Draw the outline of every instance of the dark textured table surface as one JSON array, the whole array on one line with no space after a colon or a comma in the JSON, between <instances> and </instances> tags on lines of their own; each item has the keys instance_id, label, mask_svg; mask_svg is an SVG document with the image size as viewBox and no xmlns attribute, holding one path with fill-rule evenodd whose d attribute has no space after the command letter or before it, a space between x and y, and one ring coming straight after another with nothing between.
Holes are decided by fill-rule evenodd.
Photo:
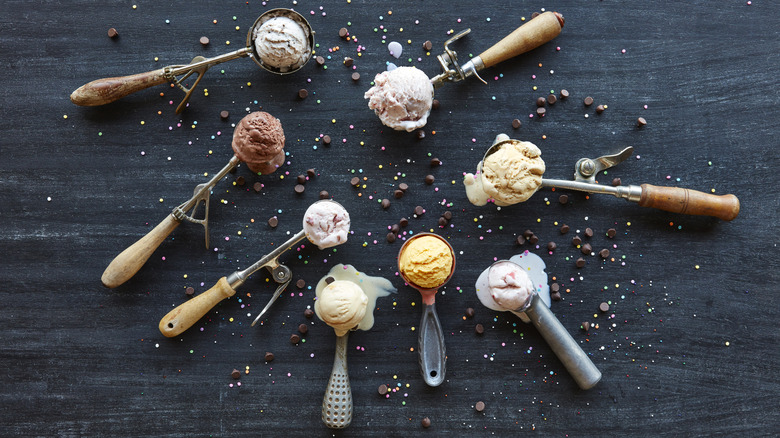
<instances>
[{"instance_id":1,"label":"dark textured table surface","mask_svg":"<svg viewBox=\"0 0 780 438\"><path fill-rule=\"evenodd\" d=\"M776 2L465 2L295 2L7 1L0 8L0 44L4 66L0 151L0 280L0 364L0 436L375 436L438 435L517 436L531 431L547 436L770 436L780 430L776 285L778 281L779 129L780 8ZM649 210L613 197L543 189L522 205L473 207L461 184L499 132L539 145L547 166L546 177L570 179L575 160L635 148L634 156L599 177L600 182L647 183L739 196L742 212L733 222ZM372 79L390 63L417 66L432 76L440 71L436 58L450 34L469 27L472 33L452 46L463 60L485 49L543 7L563 13L567 22L555 41L484 72L487 86L472 78L436 90L441 107L432 113L423 138L383 127L362 98ZM209 69L182 115L173 112L184 93L165 84L100 107L77 107L69 101L70 92L93 79L137 73L241 48L256 17L271 7L292 7L306 15L316 32L316 54L326 59L287 76L271 75L244 58ZM136 276L115 290L102 287L100 276L114 256L149 231L230 159L233 127L246 113L262 109L278 117L285 128L287 161L276 174L257 176L242 165L214 186L210 204L211 249L204 249L202 226L185 222L169 236ZM489 311L475 298L474 281L492 262L528 250L542 257L563 298L551 308L604 375L594 390L580 390L536 330L511 314ZM331 432L320 421L320 405L333 360L335 334L328 325L303 315L313 304L313 285L339 262L390 280L399 292L378 302L374 329L349 336L349 365L355 408L353 424L343 432ZM249 325L276 287L263 270L181 336L167 339L156 328L161 317L187 299L186 288L202 293L223 276L246 267L299 231L303 213L323 189L351 212L353 233L346 244L324 252L308 244L281 257L293 273L293 282L258 327ZM449 240L456 251L457 270L436 301L448 351L446 382L434 389L423 384L416 357L421 298L397 276L396 257L401 241L387 243L388 226L409 218L403 234L433 231ZM535 118L536 99L564 89L571 93ZM574 267L581 251L570 242L577 233L593 246L584 268ZM295 194L296 176L315 169L302 194ZM515 243L526 229L540 238L537 245ZM299 345L289 342L301 323L309 327ZM388 54L391 40L403 45L399 60ZM400 200L392 195L401 182L410 187ZM450 210L452 221L440 227L438 218ZM380 384L391 387L388 397L377 394ZM354 58L354 71L342 64L346 56ZM434 44L429 54L421 48L426 39ZM605 247L611 252L605 261L597 253ZM353 39L339 38L343 26Z\"/></svg>"}]
</instances>

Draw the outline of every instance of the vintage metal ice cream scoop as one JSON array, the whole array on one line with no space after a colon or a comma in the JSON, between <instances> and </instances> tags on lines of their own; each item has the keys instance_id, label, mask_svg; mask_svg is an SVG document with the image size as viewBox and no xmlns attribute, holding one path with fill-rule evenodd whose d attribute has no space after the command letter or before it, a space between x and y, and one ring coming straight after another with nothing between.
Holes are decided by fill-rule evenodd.
<instances>
[{"instance_id":1,"label":"vintage metal ice cream scoop","mask_svg":"<svg viewBox=\"0 0 780 438\"><path fill-rule=\"evenodd\" d=\"M269 10L259 16L247 34L246 47L229 53L210 58L196 56L188 65L171 65L160 69L128 76L98 79L82 86L73 92L69 98L74 104L82 106L93 106L104 105L141 90L167 82L175 83L186 95L176 109L179 114L185 107L193 91L209 68L220 63L243 57L249 57L262 68L272 73L281 74L293 73L303 67L310 58L314 44L314 33L308 21L300 14L290 9L279 8ZM194 73L198 76L192 86L187 87L182 83ZM269 32L272 36L269 43L261 41ZM280 19L289 21L271 21Z\"/></svg>"}]
</instances>

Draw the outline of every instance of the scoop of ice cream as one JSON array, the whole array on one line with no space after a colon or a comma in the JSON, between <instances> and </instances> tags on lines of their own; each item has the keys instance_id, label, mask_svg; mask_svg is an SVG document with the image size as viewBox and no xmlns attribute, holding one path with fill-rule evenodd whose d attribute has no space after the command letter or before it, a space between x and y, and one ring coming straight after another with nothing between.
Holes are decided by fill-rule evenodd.
<instances>
[{"instance_id":1,"label":"scoop of ice cream","mask_svg":"<svg viewBox=\"0 0 780 438\"><path fill-rule=\"evenodd\" d=\"M414 67L399 67L393 70L377 74L374 80L375 85L364 94L364 98L369 100L368 104L369 108L373 109L383 124L396 130L405 130L409 132L425 126L433 101L433 86L425 73Z\"/></svg>"},{"instance_id":2,"label":"scoop of ice cream","mask_svg":"<svg viewBox=\"0 0 780 438\"><path fill-rule=\"evenodd\" d=\"M277 16L264 22L254 30L253 38L256 52L264 66L278 70L283 73L296 70L306 63L311 54L311 48L309 44L309 31L296 21L285 16Z\"/></svg>"},{"instance_id":3,"label":"scoop of ice cream","mask_svg":"<svg viewBox=\"0 0 780 438\"><path fill-rule=\"evenodd\" d=\"M481 168L482 176L481 181L482 189L488 196L505 205L511 205L525 201L532 196L542 183L542 175L545 170L545 164L541 157L541 150L533 143L511 139L502 143L495 152L485 157Z\"/></svg>"},{"instance_id":4,"label":"scoop of ice cream","mask_svg":"<svg viewBox=\"0 0 780 438\"><path fill-rule=\"evenodd\" d=\"M284 132L280 121L266 112L259 111L250 113L241 120L234 130L232 145L235 155L242 161L246 162L250 170L257 172L270 173L277 169L277 165L269 166L269 163L281 163L284 159L283 149L285 141Z\"/></svg>"},{"instance_id":5,"label":"scoop of ice cream","mask_svg":"<svg viewBox=\"0 0 780 438\"><path fill-rule=\"evenodd\" d=\"M332 247L346 242L350 228L350 220L349 213L337 202L326 200L313 203L307 210L304 215L303 222L303 228L306 236L310 241L321 249Z\"/></svg>"},{"instance_id":6,"label":"scoop of ice cream","mask_svg":"<svg viewBox=\"0 0 780 438\"><path fill-rule=\"evenodd\" d=\"M526 272L518 265L509 261L502 261L492 265L488 273L488 284L490 293L493 300L504 310L519 310L526 306L535 289L531 280Z\"/></svg>"},{"instance_id":7,"label":"scoop of ice cream","mask_svg":"<svg viewBox=\"0 0 780 438\"><path fill-rule=\"evenodd\" d=\"M405 246L399 256L399 270L408 281L423 289L434 289L445 283L453 270L454 259L451 248L440 238L428 235L411 239Z\"/></svg>"},{"instance_id":8,"label":"scoop of ice cream","mask_svg":"<svg viewBox=\"0 0 780 438\"><path fill-rule=\"evenodd\" d=\"M342 336L352 329L358 326L366 314L368 298L361 288L356 284L350 281L336 280L326 286L318 297L315 303L315 311L318 317L334 329L337 336Z\"/></svg>"}]
</instances>

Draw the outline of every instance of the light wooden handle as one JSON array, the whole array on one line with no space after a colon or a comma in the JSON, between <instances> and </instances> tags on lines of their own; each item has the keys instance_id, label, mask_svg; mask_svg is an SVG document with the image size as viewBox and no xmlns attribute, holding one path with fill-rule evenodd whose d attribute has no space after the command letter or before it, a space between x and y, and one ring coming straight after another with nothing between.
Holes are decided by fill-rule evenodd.
<instances>
[{"instance_id":1,"label":"light wooden handle","mask_svg":"<svg viewBox=\"0 0 780 438\"><path fill-rule=\"evenodd\" d=\"M138 272L152 254L167 237L181 222L169 214L165 219L147 234L132 245L123 251L111 262L102 275L101 280L104 285L109 288L113 288L122 284Z\"/></svg>"},{"instance_id":2,"label":"light wooden handle","mask_svg":"<svg viewBox=\"0 0 780 438\"><path fill-rule=\"evenodd\" d=\"M133 93L168 81L164 76L164 69L160 69L142 73L126 76L98 79L88 83L80 87L71 94L70 99L74 104L82 106L97 106L106 104L114 101Z\"/></svg>"},{"instance_id":3,"label":"light wooden handle","mask_svg":"<svg viewBox=\"0 0 780 438\"><path fill-rule=\"evenodd\" d=\"M740 205L738 198L732 194L722 195L713 195L698 191L683 188L654 186L649 184L641 184L642 191L639 206L654 208L666 211L691 215L697 215L712 216L728 221L735 219L739 213Z\"/></svg>"},{"instance_id":4,"label":"light wooden handle","mask_svg":"<svg viewBox=\"0 0 780 438\"><path fill-rule=\"evenodd\" d=\"M175 337L191 327L223 299L233 296L235 291L228 282L226 277L222 277L213 287L175 308L162 318L159 324L159 329L164 336L169 337Z\"/></svg>"},{"instance_id":5,"label":"light wooden handle","mask_svg":"<svg viewBox=\"0 0 780 438\"><path fill-rule=\"evenodd\" d=\"M564 25L564 19L562 15L556 12L550 12L549 11L541 14L516 29L500 41L479 55L483 62L485 67L490 67L508 59L529 51L553 39L559 35Z\"/></svg>"}]
</instances>

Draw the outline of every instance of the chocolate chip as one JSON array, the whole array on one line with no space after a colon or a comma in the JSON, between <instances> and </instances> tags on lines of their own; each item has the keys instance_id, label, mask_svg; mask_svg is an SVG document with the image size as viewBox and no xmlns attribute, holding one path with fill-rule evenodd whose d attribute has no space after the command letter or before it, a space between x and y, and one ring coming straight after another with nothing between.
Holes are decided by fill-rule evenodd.
<instances>
[{"instance_id":1,"label":"chocolate chip","mask_svg":"<svg viewBox=\"0 0 780 438\"><path fill-rule=\"evenodd\" d=\"M195 289L192 287L187 287L185 290L185 294L188 296L193 296L195 292Z\"/></svg>"},{"instance_id":2,"label":"chocolate chip","mask_svg":"<svg viewBox=\"0 0 780 438\"><path fill-rule=\"evenodd\" d=\"M414 210L414 214L417 216L419 216L423 215L425 211L423 207L421 206L416 206Z\"/></svg>"},{"instance_id":3,"label":"chocolate chip","mask_svg":"<svg viewBox=\"0 0 780 438\"><path fill-rule=\"evenodd\" d=\"M537 107L544 107L546 104L546 99L543 97L539 97L538 99L537 97L536 103Z\"/></svg>"},{"instance_id":4,"label":"chocolate chip","mask_svg":"<svg viewBox=\"0 0 780 438\"><path fill-rule=\"evenodd\" d=\"M536 112L538 116L544 116L546 112L546 109L542 107L540 107L536 109Z\"/></svg>"},{"instance_id":5,"label":"chocolate chip","mask_svg":"<svg viewBox=\"0 0 780 438\"><path fill-rule=\"evenodd\" d=\"M404 227L408 226L409 222L407 218L401 218L399 221L399 225L402 227Z\"/></svg>"},{"instance_id":6,"label":"chocolate chip","mask_svg":"<svg viewBox=\"0 0 780 438\"><path fill-rule=\"evenodd\" d=\"M304 279L299 279L298 281L297 279L296 285L299 289L303 289L305 287L306 283Z\"/></svg>"},{"instance_id":7,"label":"chocolate chip","mask_svg":"<svg viewBox=\"0 0 780 438\"><path fill-rule=\"evenodd\" d=\"M596 108L596 113L599 114L603 113L605 109L604 105L598 105Z\"/></svg>"},{"instance_id":8,"label":"chocolate chip","mask_svg":"<svg viewBox=\"0 0 780 438\"><path fill-rule=\"evenodd\" d=\"M322 138L322 143L325 145L330 145L331 141L331 137L328 135L324 135Z\"/></svg>"},{"instance_id":9,"label":"chocolate chip","mask_svg":"<svg viewBox=\"0 0 780 438\"><path fill-rule=\"evenodd\" d=\"M599 256L604 259L608 258L610 254L610 251L607 249L605 248L599 251Z\"/></svg>"},{"instance_id":10,"label":"chocolate chip","mask_svg":"<svg viewBox=\"0 0 780 438\"><path fill-rule=\"evenodd\" d=\"M637 120L637 127L641 127L640 128L646 125L647 123L647 122L643 117L639 117Z\"/></svg>"},{"instance_id":11,"label":"chocolate chip","mask_svg":"<svg viewBox=\"0 0 780 438\"><path fill-rule=\"evenodd\" d=\"M387 242L390 243L394 243L397 238L396 234L392 232L389 232L386 237Z\"/></svg>"},{"instance_id":12,"label":"chocolate chip","mask_svg":"<svg viewBox=\"0 0 780 438\"><path fill-rule=\"evenodd\" d=\"M381 395L386 395L388 392L388 386L384 384L383 384L378 387L378 393Z\"/></svg>"},{"instance_id":13,"label":"chocolate chip","mask_svg":"<svg viewBox=\"0 0 780 438\"><path fill-rule=\"evenodd\" d=\"M343 38L347 37L348 34L348 30L345 28L343 27L339 29L338 33L339 37Z\"/></svg>"},{"instance_id":14,"label":"chocolate chip","mask_svg":"<svg viewBox=\"0 0 780 438\"><path fill-rule=\"evenodd\" d=\"M539 237L535 235L531 235L528 239L528 241L531 245L535 245L538 243L539 239Z\"/></svg>"},{"instance_id":15,"label":"chocolate chip","mask_svg":"<svg viewBox=\"0 0 780 438\"><path fill-rule=\"evenodd\" d=\"M552 283L550 286L550 291L554 293L558 293L560 290L560 285L557 283Z\"/></svg>"},{"instance_id":16,"label":"chocolate chip","mask_svg":"<svg viewBox=\"0 0 780 438\"><path fill-rule=\"evenodd\" d=\"M581 249L581 251L584 255L588 255L592 252L592 248L590 244L589 243L585 243L580 249Z\"/></svg>"},{"instance_id":17,"label":"chocolate chip","mask_svg":"<svg viewBox=\"0 0 780 438\"><path fill-rule=\"evenodd\" d=\"M552 105L556 103L557 101L557 99L555 95L553 94L549 94L547 97L547 103L550 105Z\"/></svg>"},{"instance_id":18,"label":"chocolate chip","mask_svg":"<svg viewBox=\"0 0 780 438\"><path fill-rule=\"evenodd\" d=\"M564 194L559 196L559 203L564 205L567 204L568 200L568 195Z\"/></svg>"},{"instance_id":19,"label":"chocolate chip","mask_svg":"<svg viewBox=\"0 0 780 438\"><path fill-rule=\"evenodd\" d=\"M274 216L268 219L268 225L272 227L273 228L277 227L278 223L278 218L275 216Z\"/></svg>"},{"instance_id":20,"label":"chocolate chip","mask_svg":"<svg viewBox=\"0 0 780 438\"><path fill-rule=\"evenodd\" d=\"M548 242L547 247L548 251L553 251L557 248L557 244L556 243L551 241L552 242Z\"/></svg>"},{"instance_id":21,"label":"chocolate chip","mask_svg":"<svg viewBox=\"0 0 780 438\"><path fill-rule=\"evenodd\" d=\"M435 182L435 178L434 176L429 174L430 175L426 175L424 180L427 185L431 185Z\"/></svg>"},{"instance_id":22,"label":"chocolate chip","mask_svg":"<svg viewBox=\"0 0 780 438\"><path fill-rule=\"evenodd\" d=\"M329 276L325 278L326 285L327 283L328 285L336 281L334 277L330 276Z\"/></svg>"},{"instance_id":23,"label":"chocolate chip","mask_svg":"<svg viewBox=\"0 0 780 438\"><path fill-rule=\"evenodd\" d=\"M236 185L241 186L243 186L245 183L245 178L242 176L238 176L236 179Z\"/></svg>"},{"instance_id":24,"label":"chocolate chip","mask_svg":"<svg viewBox=\"0 0 780 438\"><path fill-rule=\"evenodd\" d=\"M522 245L526 243L526 240L524 236L520 235L518 235L516 239L516 241L518 245Z\"/></svg>"},{"instance_id":25,"label":"chocolate chip","mask_svg":"<svg viewBox=\"0 0 780 438\"><path fill-rule=\"evenodd\" d=\"M475 405L475 409L477 412L481 412L484 411L485 407L485 403L481 401L478 401Z\"/></svg>"},{"instance_id":26,"label":"chocolate chip","mask_svg":"<svg viewBox=\"0 0 780 438\"><path fill-rule=\"evenodd\" d=\"M309 169L307 169L306 173L309 178L312 178L316 176L316 172L315 169L311 168Z\"/></svg>"},{"instance_id":27,"label":"chocolate chip","mask_svg":"<svg viewBox=\"0 0 780 438\"><path fill-rule=\"evenodd\" d=\"M611 183L612 186L618 186L622 185L622 180L619 178L614 178Z\"/></svg>"},{"instance_id":28,"label":"chocolate chip","mask_svg":"<svg viewBox=\"0 0 780 438\"><path fill-rule=\"evenodd\" d=\"M465 313L466 317L470 318L474 317L475 313L475 309L468 307L470 308L467 308Z\"/></svg>"},{"instance_id":29,"label":"chocolate chip","mask_svg":"<svg viewBox=\"0 0 780 438\"><path fill-rule=\"evenodd\" d=\"M324 57L320 56L317 56L316 59L316 63L321 66L325 64L325 60Z\"/></svg>"},{"instance_id":30,"label":"chocolate chip","mask_svg":"<svg viewBox=\"0 0 780 438\"><path fill-rule=\"evenodd\" d=\"M611 228L607 230L607 236L610 238L614 238L616 234L616 230L613 228Z\"/></svg>"},{"instance_id":31,"label":"chocolate chip","mask_svg":"<svg viewBox=\"0 0 780 438\"><path fill-rule=\"evenodd\" d=\"M425 51L429 51L432 50L432 43L430 40L426 40L423 44L422 46Z\"/></svg>"},{"instance_id":32,"label":"chocolate chip","mask_svg":"<svg viewBox=\"0 0 780 438\"><path fill-rule=\"evenodd\" d=\"M358 186L360 182L360 179L357 177L353 177L352 179L351 177L350 184L353 186Z\"/></svg>"},{"instance_id":33,"label":"chocolate chip","mask_svg":"<svg viewBox=\"0 0 780 438\"><path fill-rule=\"evenodd\" d=\"M397 199L399 199L403 197L404 193L402 190L398 189L397 188L394 192L394 197Z\"/></svg>"},{"instance_id":34,"label":"chocolate chip","mask_svg":"<svg viewBox=\"0 0 780 438\"><path fill-rule=\"evenodd\" d=\"M570 94L567 89L562 89L559 94L561 99L565 99L569 97L570 95Z\"/></svg>"},{"instance_id":35,"label":"chocolate chip","mask_svg":"<svg viewBox=\"0 0 780 438\"><path fill-rule=\"evenodd\" d=\"M559 292L556 291L551 293L551 299L554 301L561 301L562 299L562 298Z\"/></svg>"},{"instance_id":36,"label":"chocolate chip","mask_svg":"<svg viewBox=\"0 0 780 438\"><path fill-rule=\"evenodd\" d=\"M241 376L241 374L239 370L235 369L231 372L231 377L236 380L238 380Z\"/></svg>"},{"instance_id":37,"label":"chocolate chip","mask_svg":"<svg viewBox=\"0 0 780 438\"><path fill-rule=\"evenodd\" d=\"M522 122L518 119L513 119L512 123L512 127L515 129L517 129L521 127L522 126Z\"/></svg>"},{"instance_id":38,"label":"chocolate chip","mask_svg":"<svg viewBox=\"0 0 780 438\"><path fill-rule=\"evenodd\" d=\"M424 139L426 135L425 136L425 131L421 129L420 129L416 131L415 135L418 140Z\"/></svg>"},{"instance_id":39,"label":"chocolate chip","mask_svg":"<svg viewBox=\"0 0 780 438\"><path fill-rule=\"evenodd\" d=\"M584 331L588 331L590 327L590 323L586 321L585 321L581 323L581 327Z\"/></svg>"},{"instance_id":40,"label":"chocolate chip","mask_svg":"<svg viewBox=\"0 0 780 438\"><path fill-rule=\"evenodd\" d=\"M589 106L593 104L594 100L592 97L589 96L584 99L584 104L585 106Z\"/></svg>"},{"instance_id":41,"label":"chocolate chip","mask_svg":"<svg viewBox=\"0 0 780 438\"><path fill-rule=\"evenodd\" d=\"M571 242L573 246L578 246L582 244L582 240L580 236L576 235L578 236L573 237Z\"/></svg>"},{"instance_id":42,"label":"chocolate chip","mask_svg":"<svg viewBox=\"0 0 780 438\"><path fill-rule=\"evenodd\" d=\"M298 175L296 178L297 183L300 184L305 184L307 180L306 176L304 175Z\"/></svg>"},{"instance_id":43,"label":"chocolate chip","mask_svg":"<svg viewBox=\"0 0 780 438\"><path fill-rule=\"evenodd\" d=\"M484 328L482 324L476 324L475 329L475 333L478 334L483 334L484 332Z\"/></svg>"},{"instance_id":44,"label":"chocolate chip","mask_svg":"<svg viewBox=\"0 0 780 438\"><path fill-rule=\"evenodd\" d=\"M301 337L297 334L292 334L290 337L290 341L292 344L296 344L300 343L301 339Z\"/></svg>"},{"instance_id":45,"label":"chocolate chip","mask_svg":"<svg viewBox=\"0 0 780 438\"><path fill-rule=\"evenodd\" d=\"M390 229L392 233L397 234L400 230L400 228L399 224L393 224Z\"/></svg>"},{"instance_id":46,"label":"chocolate chip","mask_svg":"<svg viewBox=\"0 0 780 438\"><path fill-rule=\"evenodd\" d=\"M354 81L358 81L360 78L360 74L357 72L353 72L351 76L351 79Z\"/></svg>"},{"instance_id":47,"label":"chocolate chip","mask_svg":"<svg viewBox=\"0 0 780 438\"><path fill-rule=\"evenodd\" d=\"M430 167L439 167L441 164L441 160L437 158L432 158L430 162Z\"/></svg>"},{"instance_id":48,"label":"chocolate chip","mask_svg":"<svg viewBox=\"0 0 780 438\"><path fill-rule=\"evenodd\" d=\"M439 101L436 99L435 98L432 102L432 109L434 110L438 110L440 107L440 101Z\"/></svg>"},{"instance_id":49,"label":"chocolate chip","mask_svg":"<svg viewBox=\"0 0 780 438\"><path fill-rule=\"evenodd\" d=\"M527 239L531 237L534 233L529 229L528 229L523 232L523 236Z\"/></svg>"},{"instance_id":50,"label":"chocolate chip","mask_svg":"<svg viewBox=\"0 0 780 438\"><path fill-rule=\"evenodd\" d=\"M229 111L225 110L224 110L220 112L220 117L223 121L224 120L228 119L230 114Z\"/></svg>"},{"instance_id":51,"label":"chocolate chip","mask_svg":"<svg viewBox=\"0 0 780 438\"><path fill-rule=\"evenodd\" d=\"M585 236L589 238L593 236L594 233L592 229L588 227L588 228L585 229L584 234Z\"/></svg>"},{"instance_id":52,"label":"chocolate chip","mask_svg":"<svg viewBox=\"0 0 780 438\"><path fill-rule=\"evenodd\" d=\"M328 199L330 195L329 194L327 191L324 190L319 192L319 199Z\"/></svg>"},{"instance_id":53,"label":"chocolate chip","mask_svg":"<svg viewBox=\"0 0 780 438\"><path fill-rule=\"evenodd\" d=\"M443 217L449 221L452 219L452 212L448 210L442 214Z\"/></svg>"},{"instance_id":54,"label":"chocolate chip","mask_svg":"<svg viewBox=\"0 0 780 438\"><path fill-rule=\"evenodd\" d=\"M301 99L305 99L307 96L308 98L308 90L304 89L300 89L298 92L298 97Z\"/></svg>"},{"instance_id":55,"label":"chocolate chip","mask_svg":"<svg viewBox=\"0 0 780 438\"><path fill-rule=\"evenodd\" d=\"M259 192L262 190L263 186L263 184L259 182L257 182L253 184L253 189L256 191L254 192Z\"/></svg>"},{"instance_id":56,"label":"chocolate chip","mask_svg":"<svg viewBox=\"0 0 780 438\"><path fill-rule=\"evenodd\" d=\"M563 234L565 234L569 232L570 228L567 224L563 224L560 229L560 233Z\"/></svg>"},{"instance_id":57,"label":"chocolate chip","mask_svg":"<svg viewBox=\"0 0 780 438\"><path fill-rule=\"evenodd\" d=\"M299 323L298 329L299 333L304 334L305 334L308 332L308 328L307 324L303 323L301 323L300 325Z\"/></svg>"},{"instance_id":58,"label":"chocolate chip","mask_svg":"<svg viewBox=\"0 0 780 438\"><path fill-rule=\"evenodd\" d=\"M353 58L349 57L345 57L343 63L346 67L352 67L354 63L354 62Z\"/></svg>"},{"instance_id":59,"label":"chocolate chip","mask_svg":"<svg viewBox=\"0 0 780 438\"><path fill-rule=\"evenodd\" d=\"M430 417L425 417L421 420L421 424L423 428L429 428L431 425L431 420L428 418Z\"/></svg>"},{"instance_id":60,"label":"chocolate chip","mask_svg":"<svg viewBox=\"0 0 780 438\"><path fill-rule=\"evenodd\" d=\"M601 312L605 312L609 311L610 306L609 305L607 302L601 302L603 303L599 304L599 309Z\"/></svg>"},{"instance_id":61,"label":"chocolate chip","mask_svg":"<svg viewBox=\"0 0 780 438\"><path fill-rule=\"evenodd\" d=\"M531 16L531 19L535 18L541 14L538 12L533 12Z\"/></svg>"},{"instance_id":62,"label":"chocolate chip","mask_svg":"<svg viewBox=\"0 0 780 438\"><path fill-rule=\"evenodd\" d=\"M576 260L575 264L577 268L581 268L585 266L586 262L584 258L580 257Z\"/></svg>"},{"instance_id":63,"label":"chocolate chip","mask_svg":"<svg viewBox=\"0 0 780 438\"><path fill-rule=\"evenodd\" d=\"M398 187L401 190L405 192L407 191L409 187L408 184L404 183L400 183Z\"/></svg>"},{"instance_id":64,"label":"chocolate chip","mask_svg":"<svg viewBox=\"0 0 780 438\"><path fill-rule=\"evenodd\" d=\"M200 41L199 39L201 45L205 46L209 45L210 42L208 37L204 36L200 37Z\"/></svg>"},{"instance_id":65,"label":"chocolate chip","mask_svg":"<svg viewBox=\"0 0 780 438\"><path fill-rule=\"evenodd\" d=\"M448 222L444 217L440 217L438 220L438 224L443 227L447 225L448 223Z\"/></svg>"},{"instance_id":66,"label":"chocolate chip","mask_svg":"<svg viewBox=\"0 0 780 438\"><path fill-rule=\"evenodd\" d=\"M309 319L313 318L313 317L315 313L312 309L308 308L304 310L304 316Z\"/></svg>"},{"instance_id":67,"label":"chocolate chip","mask_svg":"<svg viewBox=\"0 0 780 438\"><path fill-rule=\"evenodd\" d=\"M381 206L384 210L385 209L389 208L391 204L389 199L388 199L385 198L381 200Z\"/></svg>"},{"instance_id":68,"label":"chocolate chip","mask_svg":"<svg viewBox=\"0 0 780 438\"><path fill-rule=\"evenodd\" d=\"M270 352L266 352L264 356L264 360L267 362L269 362L273 361L275 357L273 353Z\"/></svg>"},{"instance_id":69,"label":"chocolate chip","mask_svg":"<svg viewBox=\"0 0 780 438\"><path fill-rule=\"evenodd\" d=\"M294 190L297 194L301 194L304 193L305 189L305 186L301 184L296 184L294 188Z\"/></svg>"},{"instance_id":70,"label":"chocolate chip","mask_svg":"<svg viewBox=\"0 0 780 438\"><path fill-rule=\"evenodd\" d=\"M115 28L111 28L107 30L108 37L113 38L115 38L119 35L118 32Z\"/></svg>"}]
</instances>

